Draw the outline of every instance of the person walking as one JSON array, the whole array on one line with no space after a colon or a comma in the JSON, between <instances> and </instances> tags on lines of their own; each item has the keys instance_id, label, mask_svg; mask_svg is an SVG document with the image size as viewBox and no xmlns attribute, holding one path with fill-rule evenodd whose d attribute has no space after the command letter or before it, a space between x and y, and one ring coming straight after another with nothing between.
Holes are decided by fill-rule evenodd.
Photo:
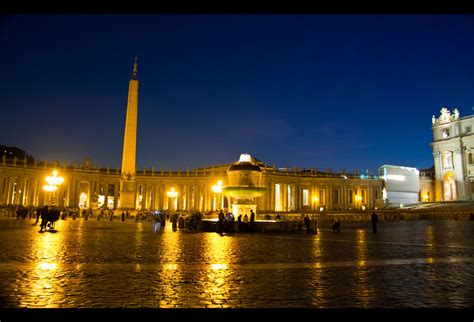
<instances>
[{"instance_id":1,"label":"person walking","mask_svg":"<svg viewBox=\"0 0 474 322\"><path fill-rule=\"evenodd\" d=\"M375 233L376 235L377 231L378 215L374 212L373 212L371 216L371 221L373 232L374 235Z\"/></svg>"},{"instance_id":2,"label":"person walking","mask_svg":"<svg viewBox=\"0 0 474 322\"><path fill-rule=\"evenodd\" d=\"M42 208L41 213L41 220L42 220L40 224L40 232L42 232L46 230L46 226L48 221L49 221L50 216L49 212L49 208L48 205L46 205Z\"/></svg>"}]
</instances>

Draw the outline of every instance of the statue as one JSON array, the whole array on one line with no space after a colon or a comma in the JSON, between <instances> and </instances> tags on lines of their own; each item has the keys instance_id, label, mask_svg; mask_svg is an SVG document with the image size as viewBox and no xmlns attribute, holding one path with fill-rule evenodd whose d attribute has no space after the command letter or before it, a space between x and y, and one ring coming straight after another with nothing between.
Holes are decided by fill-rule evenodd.
<instances>
[{"instance_id":1,"label":"statue","mask_svg":"<svg viewBox=\"0 0 474 322\"><path fill-rule=\"evenodd\" d=\"M435 115L432 115L432 125L435 125L436 121L436 119Z\"/></svg>"},{"instance_id":2,"label":"statue","mask_svg":"<svg viewBox=\"0 0 474 322\"><path fill-rule=\"evenodd\" d=\"M441 115L439 119L439 123L446 123L451 121L451 117L450 112L446 107L444 107L440 110L441 114Z\"/></svg>"},{"instance_id":3,"label":"statue","mask_svg":"<svg viewBox=\"0 0 474 322\"><path fill-rule=\"evenodd\" d=\"M457 108L455 108L453 112L454 112L454 114L453 119L455 120L459 119L459 112Z\"/></svg>"}]
</instances>

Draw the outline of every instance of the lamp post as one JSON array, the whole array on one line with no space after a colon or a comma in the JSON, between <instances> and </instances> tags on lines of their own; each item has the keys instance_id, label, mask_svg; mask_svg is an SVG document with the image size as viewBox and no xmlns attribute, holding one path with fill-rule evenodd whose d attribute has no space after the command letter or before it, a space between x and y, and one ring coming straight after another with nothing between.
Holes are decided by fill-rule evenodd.
<instances>
[{"instance_id":1,"label":"lamp post","mask_svg":"<svg viewBox=\"0 0 474 322\"><path fill-rule=\"evenodd\" d=\"M218 208L222 209L223 204L222 195L222 182L220 179L217 184L212 186L212 188L211 188L214 193L219 194L220 203L220 207ZM214 204L214 211L216 207Z\"/></svg>"},{"instance_id":2,"label":"lamp post","mask_svg":"<svg viewBox=\"0 0 474 322\"><path fill-rule=\"evenodd\" d=\"M177 199L178 193L173 186L170 191L167 192L167 196L172 199L173 209L171 210L176 210L177 206L175 204Z\"/></svg>"},{"instance_id":3,"label":"lamp post","mask_svg":"<svg viewBox=\"0 0 474 322\"><path fill-rule=\"evenodd\" d=\"M64 181L64 177L58 176L58 172L59 171L55 170L53 172L53 176L46 176L45 181L49 184L42 186L45 191L50 193L50 204L53 205L55 204L55 192L58 188Z\"/></svg>"}]
</instances>

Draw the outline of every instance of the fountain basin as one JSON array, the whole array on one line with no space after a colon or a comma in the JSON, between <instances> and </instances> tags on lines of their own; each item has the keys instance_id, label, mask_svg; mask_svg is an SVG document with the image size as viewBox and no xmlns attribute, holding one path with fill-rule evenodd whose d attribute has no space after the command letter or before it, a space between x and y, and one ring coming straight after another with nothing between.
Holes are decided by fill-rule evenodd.
<instances>
[{"instance_id":1,"label":"fountain basin","mask_svg":"<svg viewBox=\"0 0 474 322\"><path fill-rule=\"evenodd\" d=\"M224 194L231 197L240 198L247 198L258 197L263 195L267 188L266 187L244 186L228 186L222 188Z\"/></svg>"}]
</instances>

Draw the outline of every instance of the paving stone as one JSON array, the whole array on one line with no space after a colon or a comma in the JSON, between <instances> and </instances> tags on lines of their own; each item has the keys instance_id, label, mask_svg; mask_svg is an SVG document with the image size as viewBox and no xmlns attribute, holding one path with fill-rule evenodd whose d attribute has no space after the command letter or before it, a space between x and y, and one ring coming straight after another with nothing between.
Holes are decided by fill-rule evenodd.
<instances>
[{"instance_id":1,"label":"paving stone","mask_svg":"<svg viewBox=\"0 0 474 322\"><path fill-rule=\"evenodd\" d=\"M372 235L370 224L360 223L343 223L341 234L335 234L323 228L317 236L298 233L237 234L223 238L214 233L188 233L184 231L173 232L167 228L160 235L146 229L139 230L135 223L83 221L80 233L76 225L81 221L59 221L57 234L37 234L37 227L27 226L15 227L10 219L0 218L0 289L3 293L0 303L0 308L18 307L39 308L96 308L159 308L273 308L336 307L402 308L411 307L466 308L474 307L474 233L474 222L448 220L380 223L378 235Z\"/></svg>"}]
</instances>

